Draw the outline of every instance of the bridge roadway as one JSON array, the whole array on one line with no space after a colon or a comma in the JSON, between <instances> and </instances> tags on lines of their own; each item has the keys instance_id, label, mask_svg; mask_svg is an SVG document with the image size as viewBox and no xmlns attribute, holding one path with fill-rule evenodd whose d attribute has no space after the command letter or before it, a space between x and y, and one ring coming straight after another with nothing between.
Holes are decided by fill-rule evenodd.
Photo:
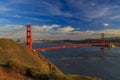
<instances>
[{"instance_id":1,"label":"bridge roadway","mask_svg":"<svg viewBox=\"0 0 120 80\"><path fill-rule=\"evenodd\" d=\"M84 46L98 46L105 47L105 46L109 47L112 43L94 43L90 44L91 43L87 44L73 44L60 46L47 47L43 48L39 48L33 49L37 51L42 51L42 52L50 50L54 50L61 49L70 48L74 48Z\"/></svg>"}]
</instances>

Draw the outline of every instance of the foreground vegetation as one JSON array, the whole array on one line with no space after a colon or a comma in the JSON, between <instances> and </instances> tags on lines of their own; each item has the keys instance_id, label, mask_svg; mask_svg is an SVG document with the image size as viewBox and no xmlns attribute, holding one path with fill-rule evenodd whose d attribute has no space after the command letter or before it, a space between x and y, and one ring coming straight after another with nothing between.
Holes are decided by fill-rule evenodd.
<instances>
[{"instance_id":1,"label":"foreground vegetation","mask_svg":"<svg viewBox=\"0 0 120 80\"><path fill-rule=\"evenodd\" d=\"M63 75L65 74L60 70L53 64L49 61L43 56L36 52L34 52L31 50L30 50L23 46L11 40L7 39L0 39L0 80L102 80L97 78L92 77L76 75L71 74L67 75Z\"/></svg>"}]
</instances>

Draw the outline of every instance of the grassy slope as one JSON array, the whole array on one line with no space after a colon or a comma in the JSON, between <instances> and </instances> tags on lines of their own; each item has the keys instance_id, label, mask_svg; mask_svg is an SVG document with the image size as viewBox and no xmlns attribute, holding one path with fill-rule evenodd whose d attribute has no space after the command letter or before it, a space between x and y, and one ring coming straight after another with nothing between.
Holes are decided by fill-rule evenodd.
<instances>
[{"instance_id":1,"label":"grassy slope","mask_svg":"<svg viewBox=\"0 0 120 80\"><path fill-rule=\"evenodd\" d=\"M21 80L31 80L35 79L44 80L51 80L49 79L54 80L99 80L95 78L91 78L85 77L84 78L79 76L69 76L71 75L66 76L53 64L44 57L38 53L34 52L19 44L11 40L7 39L0 39L0 80L5 78L6 80L10 79L9 80L13 80L12 79L12 78L16 79ZM11 76L11 79L8 77L10 76L10 74L16 75L15 76ZM16 76L18 78L16 78L14 77ZM74 77L74 79L72 78Z\"/></svg>"}]
</instances>

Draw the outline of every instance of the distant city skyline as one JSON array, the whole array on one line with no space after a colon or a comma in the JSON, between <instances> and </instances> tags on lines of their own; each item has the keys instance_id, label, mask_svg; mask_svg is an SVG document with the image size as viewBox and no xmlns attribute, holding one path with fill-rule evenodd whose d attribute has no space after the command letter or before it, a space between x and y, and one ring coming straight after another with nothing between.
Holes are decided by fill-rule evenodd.
<instances>
[{"instance_id":1,"label":"distant city skyline","mask_svg":"<svg viewBox=\"0 0 120 80\"><path fill-rule=\"evenodd\" d=\"M16 30L17 29L24 27L28 24L32 24L33 26L33 33L35 37L41 38L41 36L48 38L59 39L82 39L95 38L99 38L101 33L104 32L106 36L114 37L119 36L120 36L120 1L118 0L1 0L0 3L0 37L4 36Z\"/></svg>"}]
</instances>

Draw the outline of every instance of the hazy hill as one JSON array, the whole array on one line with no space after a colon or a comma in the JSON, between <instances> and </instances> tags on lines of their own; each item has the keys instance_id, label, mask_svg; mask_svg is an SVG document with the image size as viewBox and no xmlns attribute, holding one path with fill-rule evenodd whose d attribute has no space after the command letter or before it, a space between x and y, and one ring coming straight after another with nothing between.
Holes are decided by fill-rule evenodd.
<instances>
[{"instance_id":1,"label":"hazy hill","mask_svg":"<svg viewBox=\"0 0 120 80\"><path fill-rule=\"evenodd\" d=\"M19 44L11 40L7 39L0 39L0 80L100 80L100 79L88 77L86 77L75 75L67 75L67 76L62 73L58 68L44 57L38 53L36 52L34 52Z\"/></svg>"}]
</instances>

